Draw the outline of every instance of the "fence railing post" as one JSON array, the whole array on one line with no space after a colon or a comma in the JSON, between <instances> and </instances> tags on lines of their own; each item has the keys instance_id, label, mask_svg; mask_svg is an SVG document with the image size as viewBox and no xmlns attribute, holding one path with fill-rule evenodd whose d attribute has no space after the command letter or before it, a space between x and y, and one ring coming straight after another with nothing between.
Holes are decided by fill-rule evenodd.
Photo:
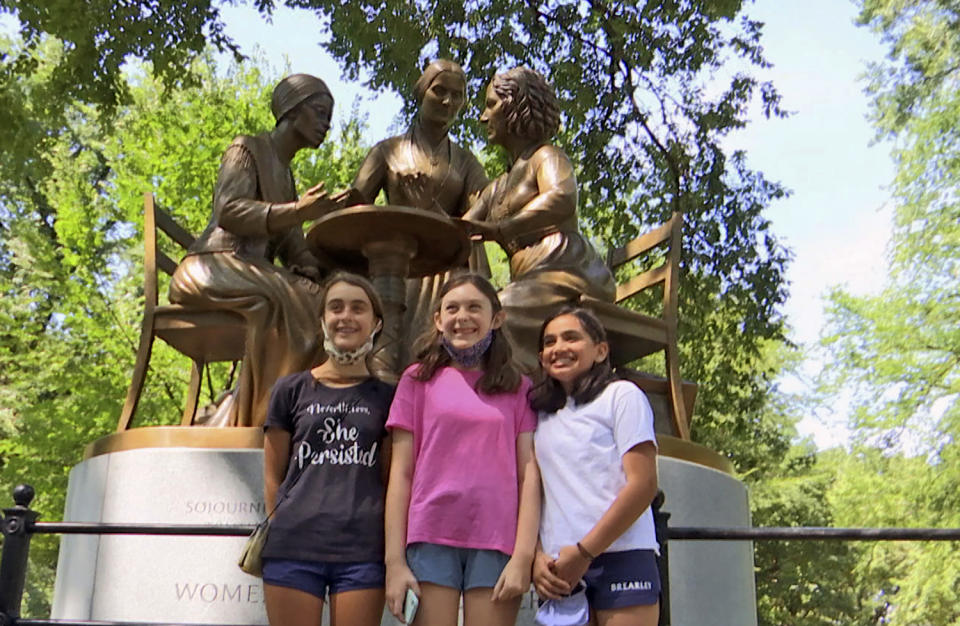
<instances>
[{"instance_id":1,"label":"fence railing post","mask_svg":"<svg viewBox=\"0 0 960 626\"><path fill-rule=\"evenodd\" d=\"M0 626L11 626L20 616L21 601L24 589L31 536L30 527L36 520L39 514L28 508L36 493L30 485L21 484L14 488L13 495L15 507L3 509L4 516L2 523L3 547L0 556Z\"/></svg>"},{"instance_id":2,"label":"fence railing post","mask_svg":"<svg viewBox=\"0 0 960 626\"><path fill-rule=\"evenodd\" d=\"M663 511L662 507L665 500L665 496L663 490L659 490L652 503L652 509L654 518L656 538L660 549L660 554L657 561L661 584L661 592L659 608L659 626L670 626L669 564L668 547L668 533L670 513Z\"/></svg>"}]
</instances>

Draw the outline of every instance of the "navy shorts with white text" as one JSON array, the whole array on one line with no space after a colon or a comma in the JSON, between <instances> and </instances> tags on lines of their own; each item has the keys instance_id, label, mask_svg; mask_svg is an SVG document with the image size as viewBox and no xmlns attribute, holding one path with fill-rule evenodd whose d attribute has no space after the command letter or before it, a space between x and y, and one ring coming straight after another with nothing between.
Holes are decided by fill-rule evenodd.
<instances>
[{"instance_id":1,"label":"navy shorts with white text","mask_svg":"<svg viewBox=\"0 0 960 626\"><path fill-rule=\"evenodd\" d=\"M606 552L594 559L583 578L586 584L586 594L589 605L595 610L607 610L639 605L650 605L658 603L661 585L655 552L651 550L630 550L618 552Z\"/></svg>"}]
</instances>

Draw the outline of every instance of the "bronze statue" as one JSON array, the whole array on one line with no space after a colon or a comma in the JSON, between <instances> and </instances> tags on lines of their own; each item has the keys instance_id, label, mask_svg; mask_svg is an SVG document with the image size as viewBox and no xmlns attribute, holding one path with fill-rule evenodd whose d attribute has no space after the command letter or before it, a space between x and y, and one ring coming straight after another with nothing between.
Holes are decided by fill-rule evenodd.
<instances>
[{"instance_id":1,"label":"bronze statue","mask_svg":"<svg viewBox=\"0 0 960 626\"><path fill-rule=\"evenodd\" d=\"M289 163L300 149L319 147L329 130L334 98L322 80L305 74L294 74L282 80L273 91L271 106L276 122L274 129L256 136L239 135L224 153L215 187L212 218L179 265L172 278L169 294L170 302L190 307L232 311L244 317L246 324L245 354L232 410L212 425L260 426L265 420L270 390L277 377L312 367L318 355L319 301L319 281L328 269L306 246L301 225L342 206L347 193L329 196L319 183L298 198ZM273 258L279 258L284 267L275 266Z\"/></svg>"},{"instance_id":2,"label":"bronze statue","mask_svg":"<svg viewBox=\"0 0 960 626\"><path fill-rule=\"evenodd\" d=\"M485 187L477 203L464 216L472 233L500 244L509 256L511 283L499 294L507 314L506 327L517 345L516 355L527 368L537 367L537 334L542 321L551 310L564 303L576 301L582 293L612 303L617 288L611 273L590 243L579 231L577 220L577 184L572 164L564 152L548 142L559 129L560 113L554 90L539 73L523 66L494 77L486 92L485 108L479 121L487 126L488 141L504 147L513 159L509 171Z\"/></svg>"},{"instance_id":3,"label":"bronze statue","mask_svg":"<svg viewBox=\"0 0 960 626\"><path fill-rule=\"evenodd\" d=\"M428 65L414 86L414 95L419 105L417 116L406 133L381 141L370 150L355 179L354 186L371 205L380 191L384 190L389 204L434 211L454 217L462 216L488 182L482 166L472 153L450 140L448 131L465 102L466 78L462 68L453 61L438 59ZM411 344L430 322L445 274L437 274L407 281L406 309L400 343L400 364L408 363L414 357L410 353ZM471 266L474 270L487 271L486 258L481 247L472 254Z\"/></svg>"}]
</instances>

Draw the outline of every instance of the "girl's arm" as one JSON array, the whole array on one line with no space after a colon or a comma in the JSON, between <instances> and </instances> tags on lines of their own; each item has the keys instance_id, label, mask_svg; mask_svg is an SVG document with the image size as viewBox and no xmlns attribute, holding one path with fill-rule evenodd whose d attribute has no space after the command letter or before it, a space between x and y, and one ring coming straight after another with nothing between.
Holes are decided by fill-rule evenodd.
<instances>
[{"instance_id":1,"label":"girl's arm","mask_svg":"<svg viewBox=\"0 0 960 626\"><path fill-rule=\"evenodd\" d=\"M541 500L541 490L539 470L535 460L532 432L522 432L517 438L518 491L519 495L517 530L513 554L500 576L493 590L493 600L506 600L520 595L530 588L532 564L537 542L540 518Z\"/></svg>"},{"instance_id":2,"label":"girl's arm","mask_svg":"<svg viewBox=\"0 0 960 626\"><path fill-rule=\"evenodd\" d=\"M626 478L626 483L608 509L589 532L579 541L580 545L565 546L560 551L556 563L557 574L569 583L574 585L581 578L588 568L591 560L584 552L595 557L608 549L610 545L628 529L650 505L656 495L657 485L656 460L656 448L653 442L647 441L633 446L622 456L622 463Z\"/></svg>"},{"instance_id":3,"label":"girl's arm","mask_svg":"<svg viewBox=\"0 0 960 626\"><path fill-rule=\"evenodd\" d=\"M407 564L405 556L408 514L413 470L413 437L411 431L396 428L392 430L392 452L390 462L390 472L385 505L385 537L386 597L387 607L393 615L402 621L404 601L407 589L411 588L419 597L420 589L414 576Z\"/></svg>"},{"instance_id":4,"label":"girl's arm","mask_svg":"<svg viewBox=\"0 0 960 626\"><path fill-rule=\"evenodd\" d=\"M392 455L392 436L388 433L381 441L381 451L380 455L381 467L381 479L385 489L388 484L389 480Z\"/></svg>"},{"instance_id":5,"label":"girl's arm","mask_svg":"<svg viewBox=\"0 0 960 626\"><path fill-rule=\"evenodd\" d=\"M291 453L291 433L281 428L268 428L264 437L264 504L268 515L276 505L277 491L285 476Z\"/></svg>"}]
</instances>

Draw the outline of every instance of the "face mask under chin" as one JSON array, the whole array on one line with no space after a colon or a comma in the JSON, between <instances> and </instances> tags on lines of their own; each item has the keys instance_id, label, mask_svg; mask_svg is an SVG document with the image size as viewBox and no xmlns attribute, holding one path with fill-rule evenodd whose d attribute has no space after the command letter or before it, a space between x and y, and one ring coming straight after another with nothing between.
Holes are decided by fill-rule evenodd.
<instances>
[{"instance_id":1,"label":"face mask under chin","mask_svg":"<svg viewBox=\"0 0 960 626\"><path fill-rule=\"evenodd\" d=\"M483 338L473 345L466 348L458 348L454 346L448 341L446 337L442 337L442 345L453 360L463 367L471 368L477 366L492 344L493 336L493 329L491 329Z\"/></svg>"},{"instance_id":2,"label":"face mask under chin","mask_svg":"<svg viewBox=\"0 0 960 626\"><path fill-rule=\"evenodd\" d=\"M341 350L335 344L325 322L321 321L323 333L323 346L325 351L332 360L341 365L352 365L360 361L368 355L373 348L376 335L382 327L382 323L380 320L365 342L360 346L352 350Z\"/></svg>"}]
</instances>

